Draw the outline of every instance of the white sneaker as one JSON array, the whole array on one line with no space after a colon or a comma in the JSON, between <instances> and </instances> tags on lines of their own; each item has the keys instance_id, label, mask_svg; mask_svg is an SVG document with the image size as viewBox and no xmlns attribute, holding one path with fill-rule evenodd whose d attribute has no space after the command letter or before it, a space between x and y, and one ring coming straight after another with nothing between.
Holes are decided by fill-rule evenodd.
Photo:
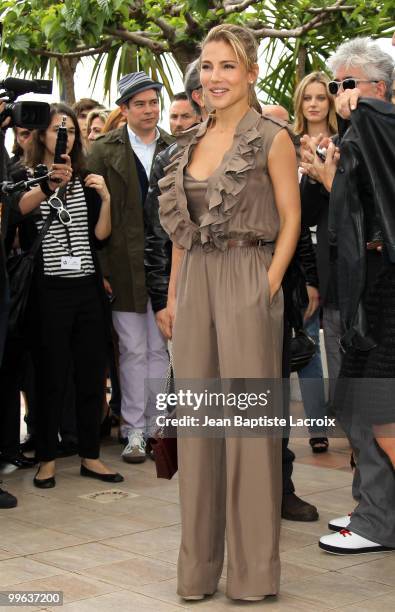
<instances>
[{"instance_id":1,"label":"white sneaker","mask_svg":"<svg viewBox=\"0 0 395 612\"><path fill-rule=\"evenodd\" d=\"M332 531L336 531L337 532L348 527L349 524L351 519L352 513L349 513L348 515L336 518L329 521L328 525L328 529Z\"/></svg>"},{"instance_id":2,"label":"white sneaker","mask_svg":"<svg viewBox=\"0 0 395 612\"><path fill-rule=\"evenodd\" d=\"M340 555L353 554L359 554L392 551L394 548L387 547L371 541L346 529L340 530L342 531L322 537L319 542L319 547L327 552Z\"/></svg>"},{"instance_id":3,"label":"white sneaker","mask_svg":"<svg viewBox=\"0 0 395 612\"><path fill-rule=\"evenodd\" d=\"M132 463L143 463L146 459L146 443L142 433L138 432L134 432L128 435L128 441L122 453L122 458L125 462Z\"/></svg>"}]
</instances>

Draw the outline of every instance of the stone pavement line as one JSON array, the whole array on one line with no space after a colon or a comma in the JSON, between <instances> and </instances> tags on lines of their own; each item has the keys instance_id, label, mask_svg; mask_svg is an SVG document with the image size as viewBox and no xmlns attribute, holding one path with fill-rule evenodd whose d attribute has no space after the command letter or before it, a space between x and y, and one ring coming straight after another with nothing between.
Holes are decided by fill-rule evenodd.
<instances>
[{"instance_id":1,"label":"stone pavement line","mask_svg":"<svg viewBox=\"0 0 395 612\"><path fill-rule=\"evenodd\" d=\"M224 595L224 578L220 582L219 592L213 597L197 604L186 603L176 595L176 569L180 525L176 479L170 482L157 480L153 463L149 461L137 466L120 465L118 444L111 442L103 446L103 458L110 466L124 474L126 481L115 488L131 495L105 505L85 498L90 494L110 490L108 485L87 481L78 477L78 459L73 457L58 461L58 485L53 491L36 493L32 485L32 471L26 471L3 475L7 487L19 497L19 505L15 510L0 513L0 586L62 590L66 593L64 609L69 612L108 611L117 605L127 612L194 610L199 608L213 612L246 610L246 605L229 602ZM348 511L352 501L350 492L351 472L348 468L348 449L345 440L334 440L329 453L320 457L313 457L307 441L299 438L291 443L296 452L295 478L298 494L318 505L322 517L318 523L295 523L283 521L281 546L283 567L281 595L249 606L261 610L317 612L331 610L342 612L364 612L395 608L395 555L382 555L350 558L327 555L318 549L316 543L319 535L326 532L326 524L332 516Z\"/></svg>"}]
</instances>

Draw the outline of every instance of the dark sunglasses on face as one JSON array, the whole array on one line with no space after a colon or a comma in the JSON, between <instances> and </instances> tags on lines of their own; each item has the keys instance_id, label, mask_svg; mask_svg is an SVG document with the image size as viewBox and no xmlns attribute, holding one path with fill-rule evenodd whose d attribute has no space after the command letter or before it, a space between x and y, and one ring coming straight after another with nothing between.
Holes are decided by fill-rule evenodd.
<instances>
[{"instance_id":1,"label":"dark sunglasses on face","mask_svg":"<svg viewBox=\"0 0 395 612\"><path fill-rule=\"evenodd\" d=\"M335 95L337 94L342 85L343 90L350 89L355 89L358 85L358 83L378 83L378 80L367 80L357 79L350 77L341 81L337 81L333 80L328 83L328 90L330 94Z\"/></svg>"},{"instance_id":2,"label":"dark sunglasses on face","mask_svg":"<svg viewBox=\"0 0 395 612\"><path fill-rule=\"evenodd\" d=\"M72 221L71 216L69 212L64 206L62 200L58 196L54 195L49 198L48 203L51 207L57 211L59 220L63 225L71 225Z\"/></svg>"}]
</instances>

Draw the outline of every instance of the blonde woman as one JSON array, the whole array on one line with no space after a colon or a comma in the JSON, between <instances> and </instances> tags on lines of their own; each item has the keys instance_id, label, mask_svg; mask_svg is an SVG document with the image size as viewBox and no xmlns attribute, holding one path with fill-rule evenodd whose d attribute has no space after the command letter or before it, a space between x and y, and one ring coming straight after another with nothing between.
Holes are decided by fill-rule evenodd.
<instances>
[{"instance_id":1,"label":"blonde woman","mask_svg":"<svg viewBox=\"0 0 395 612\"><path fill-rule=\"evenodd\" d=\"M337 124L334 98L328 92L327 85L330 79L323 73L318 71L309 74L303 78L301 82L297 86L294 97L294 112L295 116L293 128L296 135L301 136L307 134L311 136L330 136L337 133Z\"/></svg>"},{"instance_id":2,"label":"blonde woman","mask_svg":"<svg viewBox=\"0 0 395 612\"><path fill-rule=\"evenodd\" d=\"M295 151L287 131L277 121L261 116L254 91L258 73L256 40L248 30L238 26L227 24L212 28L203 43L200 61L200 78L206 103L213 111L208 120L183 136L177 156L167 169L167 175L159 182L161 223L173 242L173 259L167 306L173 321L173 354L176 379L263 379L281 377L283 302L281 286L283 276L293 255L300 230L300 210ZM215 438L201 437L179 437L179 474L182 532L178 569L178 592L184 599L200 599L216 591L223 567L225 534L228 560L226 594L233 599L258 600L278 592L280 575L279 542L281 494L281 439L273 437L235 437Z\"/></svg>"},{"instance_id":3,"label":"blonde woman","mask_svg":"<svg viewBox=\"0 0 395 612\"><path fill-rule=\"evenodd\" d=\"M304 136L324 138L330 138L337 130L336 116L333 97L329 94L327 88L328 78L323 72L313 72L305 77L299 84L294 94L294 107L295 117L293 129L296 135L300 138ZM307 290L309 297L309 304L305 312L305 330L315 340L317 347L317 352L309 364L298 373L305 413L308 418L317 419L322 419L327 415L320 348L320 295L317 287L307 285ZM325 428L314 426L309 428L310 438L309 442L313 453L322 453L328 450L329 444ZM318 255L320 259L320 285L323 297L325 294L325 274L322 268L322 250L318 250ZM302 210L306 200L306 178L301 181ZM328 199L325 193L315 199L328 204ZM322 249L322 232L320 232L319 249Z\"/></svg>"},{"instance_id":4,"label":"blonde woman","mask_svg":"<svg viewBox=\"0 0 395 612\"><path fill-rule=\"evenodd\" d=\"M316 226L317 246L316 250L319 285L319 294L315 287L308 287L310 306L306 322L308 332L319 344L319 322L318 305L323 307L323 323L329 380L329 402L333 403L336 380L339 374L341 357L337 338L341 337L340 317L337 296L336 272L330 258L328 231L329 194L320 182L313 183L305 176L301 179L302 222L309 227ZM328 91L329 78L323 72L311 72L300 82L295 92L294 101L295 116L294 131L301 138L303 147L304 140L312 138L318 141L325 147L337 132L337 125L334 98ZM325 415L326 411L322 379L322 367L318 353L309 365L301 373L300 379L304 405L307 415L319 418ZM329 445L325 430L318 431L310 430L310 444L314 453L324 453Z\"/></svg>"},{"instance_id":5,"label":"blonde woman","mask_svg":"<svg viewBox=\"0 0 395 612\"><path fill-rule=\"evenodd\" d=\"M87 138L88 146L90 147L92 142L102 133L107 119L109 114L109 111L101 109L94 109L89 112L87 119Z\"/></svg>"}]
</instances>

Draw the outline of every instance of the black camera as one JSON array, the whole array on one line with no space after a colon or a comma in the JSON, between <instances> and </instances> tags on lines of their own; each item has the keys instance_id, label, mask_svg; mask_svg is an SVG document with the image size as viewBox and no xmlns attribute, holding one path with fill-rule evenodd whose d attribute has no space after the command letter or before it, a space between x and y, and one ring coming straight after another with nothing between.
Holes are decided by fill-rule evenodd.
<instances>
[{"instance_id":1,"label":"black camera","mask_svg":"<svg viewBox=\"0 0 395 612\"><path fill-rule=\"evenodd\" d=\"M0 91L5 90L0 93L0 99L4 97L9 101L6 104L5 109L0 115L0 125L7 117L11 117L11 122L9 126L13 126L24 127L28 129L42 129L48 126L50 118L50 105L44 102L25 101L15 102L18 96L22 95L29 92L40 94L52 94L52 81L48 80L27 80L10 77L0 82Z\"/></svg>"}]
</instances>

